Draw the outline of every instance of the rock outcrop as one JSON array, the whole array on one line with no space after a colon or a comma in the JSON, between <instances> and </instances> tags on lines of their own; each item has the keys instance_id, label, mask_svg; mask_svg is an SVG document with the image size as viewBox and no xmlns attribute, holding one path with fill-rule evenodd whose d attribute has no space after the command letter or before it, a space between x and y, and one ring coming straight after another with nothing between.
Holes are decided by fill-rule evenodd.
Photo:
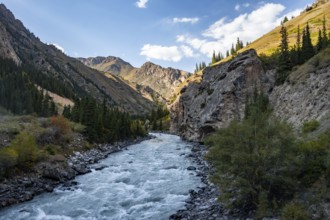
<instances>
[{"instance_id":1,"label":"rock outcrop","mask_svg":"<svg viewBox=\"0 0 330 220\"><path fill-rule=\"evenodd\" d=\"M11 45L9 39L9 37L3 24L1 22L0 24L0 57L3 58L10 59L14 60L17 64L21 63L20 59L19 58Z\"/></svg>"},{"instance_id":2,"label":"rock outcrop","mask_svg":"<svg viewBox=\"0 0 330 220\"><path fill-rule=\"evenodd\" d=\"M262 63L254 50L248 50L239 55L231 61L204 69L202 79L200 83L193 83L189 85L181 90L181 95L171 107L171 115L172 119L171 130L178 133L188 140L195 141L202 141L205 136L219 128L225 127L234 119L241 120L244 116L246 98L252 95L255 88L268 92L272 86L272 77L267 74L263 67Z\"/></svg>"}]
</instances>

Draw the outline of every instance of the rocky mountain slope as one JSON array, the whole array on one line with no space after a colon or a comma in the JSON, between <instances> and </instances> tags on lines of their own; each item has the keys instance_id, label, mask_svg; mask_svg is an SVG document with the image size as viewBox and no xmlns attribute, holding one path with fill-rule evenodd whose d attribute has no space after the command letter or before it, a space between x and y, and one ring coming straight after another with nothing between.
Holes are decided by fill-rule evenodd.
<instances>
[{"instance_id":1,"label":"rocky mountain slope","mask_svg":"<svg viewBox=\"0 0 330 220\"><path fill-rule=\"evenodd\" d=\"M150 62L147 62L139 68L132 71L125 75L123 74L122 76L124 79L137 84L140 85L149 87L158 93L164 98L168 101L171 97L175 95L176 88L190 76L190 73L181 70L170 68L164 68L158 65L154 64Z\"/></svg>"},{"instance_id":2,"label":"rocky mountain slope","mask_svg":"<svg viewBox=\"0 0 330 220\"><path fill-rule=\"evenodd\" d=\"M246 98L251 96L255 88L263 90L269 96L275 115L281 119L285 119L295 127L297 128L307 121L314 120L319 120L325 129L330 127L330 60L330 47L291 73L290 77L283 85L275 86L274 79L275 70L265 70L261 61L254 50L248 50L239 55L231 61L211 67L207 67L203 72L201 82L195 82L182 89L181 95L171 107L172 119L171 131L181 134L185 139L196 141L201 141L208 134L219 128L225 128L233 119L240 120L244 117L244 113Z\"/></svg>"},{"instance_id":3,"label":"rocky mountain slope","mask_svg":"<svg viewBox=\"0 0 330 220\"><path fill-rule=\"evenodd\" d=\"M330 47L318 54L306 63L291 73L287 81L282 85L275 87L273 91L270 95L270 100L273 106L275 115L280 118L286 120L294 126L297 127L301 126L306 121L313 120L317 120L323 123L327 123L326 127L330 127Z\"/></svg>"},{"instance_id":4,"label":"rocky mountain slope","mask_svg":"<svg viewBox=\"0 0 330 220\"><path fill-rule=\"evenodd\" d=\"M119 76L133 85L138 90L144 90L148 94L152 96L157 96L159 95L167 101L168 101L176 94L176 90L178 86L186 80L190 75L190 73L181 70L170 68L164 68L158 65L148 62L144 64L139 68L135 68L128 63L117 57L108 56L110 57L101 57L81 58L77 58L86 65L97 70L109 73L113 75Z\"/></svg>"},{"instance_id":5,"label":"rocky mountain slope","mask_svg":"<svg viewBox=\"0 0 330 220\"><path fill-rule=\"evenodd\" d=\"M53 46L42 43L37 37L24 27L21 21L17 20L11 12L1 3L0 8L0 57L5 58L9 58L20 64L27 64L31 65L38 70L49 76L60 80L68 86L72 87L79 97L89 95L101 101L105 98L110 106L118 106L122 109L132 114L145 114L153 107L153 103L143 97L136 91L117 77L109 78L98 71L90 68L84 65L76 59L69 57Z\"/></svg>"}]
</instances>

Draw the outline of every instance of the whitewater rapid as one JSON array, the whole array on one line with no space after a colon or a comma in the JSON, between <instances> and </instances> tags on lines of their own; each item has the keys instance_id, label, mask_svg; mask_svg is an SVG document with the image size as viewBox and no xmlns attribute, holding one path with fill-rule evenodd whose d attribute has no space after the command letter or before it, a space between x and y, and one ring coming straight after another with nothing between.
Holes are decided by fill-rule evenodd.
<instances>
[{"instance_id":1,"label":"whitewater rapid","mask_svg":"<svg viewBox=\"0 0 330 220\"><path fill-rule=\"evenodd\" d=\"M130 146L126 150L109 155L109 157L100 163L107 168L83 175L76 178L78 185L72 188L68 188L61 186L55 189L53 193L45 193L36 197L31 201L20 204L4 209L0 211L0 220L7 220L12 219L18 220L22 219L41 220L110 220L134 220L153 219L157 220L166 219L178 210L184 208L185 202L188 198L190 189L195 189L201 185L201 181L194 171L186 170L190 166L197 166L188 156L191 152L192 145L182 140L178 136L166 134L153 134L155 138Z\"/></svg>"}]
</instances>

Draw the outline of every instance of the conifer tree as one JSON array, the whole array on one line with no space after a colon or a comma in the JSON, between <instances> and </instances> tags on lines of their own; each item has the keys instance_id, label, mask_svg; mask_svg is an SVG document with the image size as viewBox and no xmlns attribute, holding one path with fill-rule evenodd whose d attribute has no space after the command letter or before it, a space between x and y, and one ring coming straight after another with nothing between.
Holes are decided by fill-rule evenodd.
<instances>
[{"instance_id":1,"label":"conifer tree","mask_svg":"<svg viewBox=\"0 0 330 220\"><path fill-rule=\"evenodd\" d=\"M325 14L322 21L322 39L323 41L322 48L325 48L328 44L329 38L328 40L326 25L326 21Z\"/></svg>"},{"instance_id":2,"label":"conifer tree","mask_svg":"<svg viewBox=\"0 0 330 220\"><path fill-rule=\"evenodd\" d=\"M288 16L285 16L282 23L284 24L285 23L289 21L290 20L286 17Z\"/></svg>"},{"instance_id":3,"label":"conifer tree","mask_svg":"<svg viewBox=\"0 0 330 220\"><path fill-rule=\"evenodd\" d=\"M279 65L277 71L276 81L278 85L283 83L286 79L288 75L290 70L291 70L292 66L290 58L288 43L288 37L286 28L282 23L281 32L280 30L281 38L281 42L279 46Z\"/></svg>"},{"instance_id":4,"label":"conifer tree","mask_svg":"<svg viewBox=\"0 0 330 220\"><path fill-rule=\"evenodd\" d=\"M213 64L217 62L215 52L213 49L212 61L212 65Z\"/></svg>"},{"instance_id":5,"label":"conifer tree","mask_svg":"<svg viewBox=\"0 0 330 220\"><path fill-rule=\"evenodd\" d=\"M321 51L323 47L324 43L322 36L322 33L320 29L319 30L318 35L318 39L316 47L317 52Z\"/></svg>"},{"instance_id":6,"label":"conifer tree","mask_svg":"<svg viewBox=\"0 0 330 220\"><path fill-rule=\"evenodd\" d=\"M235 51L236 53L234 46L234 44L232 44L231 51L231 55L235 55Z\"/></svg>"},{"instance_id":7,"label":"conifer tree","mask_svg":"<svg viewBox=\"0 0 330 220\"><path fill-rule=\"evenodd\" d=\"M237 38L236 47L235 48L235 52L236 52L243 48L243 42L241 42L239 38Z\"/></svg>"},{"instance_id":8,"label":"conifer tree","mask_svg":"<svg viewBox=\"0 0 330 220\"><path fill-rule=\"evenodd\" d=\"M222 56L221 52L218 52L217 59L217 61L219 61L223 59Z\"/></svg>"},{"instance_id":9,"label":"conifer tree","mask_svg":"<svg viewBox=\"0 0 330 220\"><path fill-rule=\"evenodd\" d=\"M308 22L303 32L302 43L302 57L303 61L305 61L309 59L313 56L314 56L314 48L311 41L310 30Z\"/></svg>"},{"instance_id":10,"label":"conifer tree","mask_svg":"<svg viewBox=\"0 0 330 220\"><path fill-rule=\"evenodd\" d=\"M297 54L296 58L297 64L301 64L302 61L301 56L301 38L300 29L300 25L298 25L297 36L296 51L297 52L296 56Z\"/></svg>"}]
</instances>

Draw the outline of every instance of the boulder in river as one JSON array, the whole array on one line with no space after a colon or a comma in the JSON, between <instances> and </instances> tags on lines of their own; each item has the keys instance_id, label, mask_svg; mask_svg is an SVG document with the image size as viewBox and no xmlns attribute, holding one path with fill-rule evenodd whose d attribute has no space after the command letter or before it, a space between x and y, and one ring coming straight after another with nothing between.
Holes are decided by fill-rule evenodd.
<instances>
[{"instance_id":1,"label":"boulder in river","mask_svg":"<svg viewBox=\"0 0 330 220\"><path fill-rule=\"evenodd\" d=\"M197 168L193 166L190 166L186 169L190 171L197 170Z\"/></svg>"}]
</instances>

